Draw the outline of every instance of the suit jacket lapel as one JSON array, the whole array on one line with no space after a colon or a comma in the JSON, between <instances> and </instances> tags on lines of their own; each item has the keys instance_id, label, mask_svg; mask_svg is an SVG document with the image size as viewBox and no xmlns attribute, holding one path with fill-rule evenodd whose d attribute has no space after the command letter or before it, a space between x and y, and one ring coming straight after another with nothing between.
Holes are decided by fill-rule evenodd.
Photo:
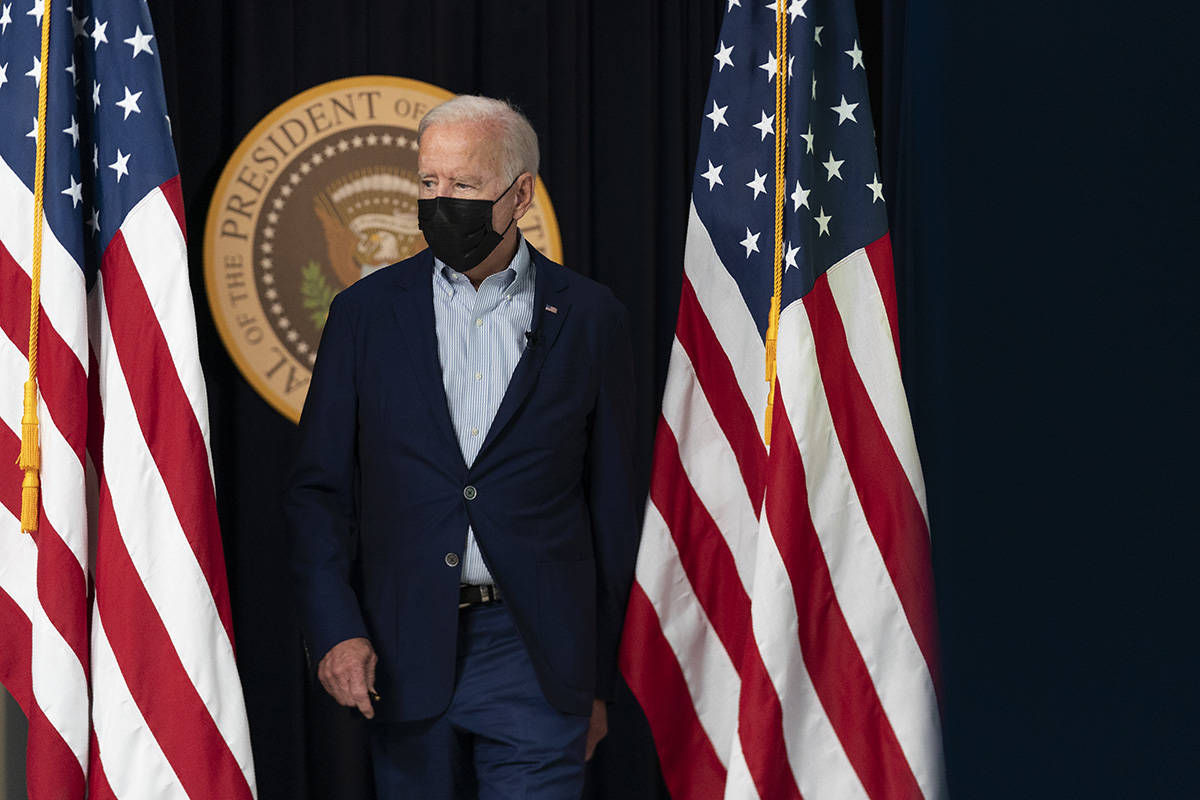
<instances>
[{"instance_id":1,"label":"suit jacket lapel","mask_svg":"<svg viewBox=\"0 0 1200 800\"><path fill-rule=\"evenodd\" d=\"M534 343L526 347L513 373L506 391L476 459L476 464L507 426L516 412L523 404L535 384L545 359L557 339L570 307L566 276L560 272L564 269L552 263L527 243L535 268L535 288L533 322Z\"/></svg>"},{"instance_id":2,"label":"suit jacket lapel","mask_svg":"<svg viewBox=\"0 0 1200 800\"><path fill-rule=\"evenodd\" d=\"M432 293L432 274L433 264L431 252L426 248L422 261L428 268L411 270L399 275L397 281L399 292L394 308L401 346L408 354L412 368L411 377L430 405L430 419L446 440L447 445L462 463L461 449L454 431L445 390L439 356Z\"/></svg>"}]
</instances>

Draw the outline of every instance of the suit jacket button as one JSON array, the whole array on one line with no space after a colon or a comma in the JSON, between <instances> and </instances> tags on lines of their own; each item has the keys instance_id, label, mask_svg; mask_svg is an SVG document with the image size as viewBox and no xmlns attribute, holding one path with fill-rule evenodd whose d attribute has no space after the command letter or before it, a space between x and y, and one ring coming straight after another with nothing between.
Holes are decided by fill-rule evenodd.
<instances>
[{"instance_id":1,"label":"suit jacket button","mask_svg":"<svg viewBox=\"0 0 1200 800\"><path fill-rule=\"evenodd\" d=\"M450 552L445 555L444 560L445 564L450 567L454 567L458 566L459 562L459 557L456 553Z\"/></svg>"},{"instance_id":2,"label":"suit jacket button","mask_svg":"<svg viewBox=\"0 0 1200 800\"><path fill-rule=\"evenodd\" d=\"M477 491L475 487L471 485L469 485L464 488L463 493L464 498L469 501L474 500L477 496Z\"/></svg>"}]
</instances>

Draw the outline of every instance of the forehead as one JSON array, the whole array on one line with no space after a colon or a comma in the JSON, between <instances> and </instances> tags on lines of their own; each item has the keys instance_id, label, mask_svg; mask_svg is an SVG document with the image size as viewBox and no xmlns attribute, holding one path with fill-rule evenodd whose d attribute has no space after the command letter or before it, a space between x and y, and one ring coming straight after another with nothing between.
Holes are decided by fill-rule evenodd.
<instances>
[{"instance_id":1,"label":"forehead","mask_svg":"<svg viewBox=\"0 0 1200 800\"><path fill-rule=\"evenodd\" d=\"M429 126L421 137L418 155L418 168L422 173L429 172L455 173L468 172L490 178L497 172L498 150L494 128L475 122L448 122Z\"/></svg>"}]
</instances>

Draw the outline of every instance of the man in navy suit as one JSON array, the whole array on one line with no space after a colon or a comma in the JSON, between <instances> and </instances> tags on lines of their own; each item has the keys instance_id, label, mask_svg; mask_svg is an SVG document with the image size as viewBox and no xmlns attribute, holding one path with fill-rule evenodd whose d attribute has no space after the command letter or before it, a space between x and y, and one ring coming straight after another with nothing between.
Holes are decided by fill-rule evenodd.
<instances>
[{"instance_id":1,"label":"man in navy suit","mask_svg":"<svg viewBox=\"0 0 1200 800\"><path fill-rule=\"evenodd\" d=\"M579 797L585 761L606 731L605 701L611 698L622 620L634 569L639 529L631 483L633 390L627 313L610 291L544 258L524 241L516 223L532 205L538 162L537 137L525 117L503 101L461 96L430 111L419 127L419 220L430 249L358 281L335 298L328 317L300 425L300 448L286 503L302 625L323 686L340 704L357 708L368 718L379 797Z\"/></svg>"}]
</instances>

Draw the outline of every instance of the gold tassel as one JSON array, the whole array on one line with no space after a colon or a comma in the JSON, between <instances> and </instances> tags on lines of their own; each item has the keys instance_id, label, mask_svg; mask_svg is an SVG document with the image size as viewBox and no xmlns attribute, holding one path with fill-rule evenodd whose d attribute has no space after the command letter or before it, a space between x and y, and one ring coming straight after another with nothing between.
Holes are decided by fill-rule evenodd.
<instances>
[{"instance_id":1,"label":"gold tassel","mask_svg":"<svg viewBox=\"0 0 1200 800\"><path fill-rule=\"evenodd\" d=\"M27 533L37 532L40 483L39 475L40 465L40 451L38 435L37 398L37 385L35 380L29 378L24 385L24 402L22 422L21 448L18 463L19 468L24 471L22 487L21 525L23 531Z\"/></svg>"}]
</instances>

